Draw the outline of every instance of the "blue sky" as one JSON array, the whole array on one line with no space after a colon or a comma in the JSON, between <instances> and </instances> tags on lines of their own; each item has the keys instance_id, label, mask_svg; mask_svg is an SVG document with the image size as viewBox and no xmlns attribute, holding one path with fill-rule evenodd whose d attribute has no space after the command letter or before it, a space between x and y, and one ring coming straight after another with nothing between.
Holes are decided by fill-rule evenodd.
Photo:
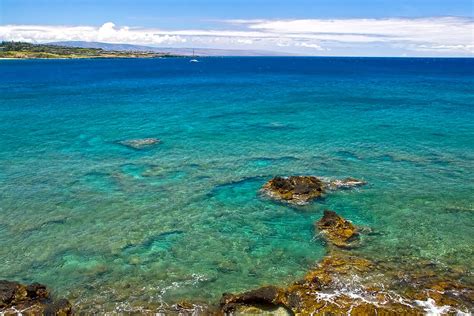
<instances>
[{"instance_id":1,"label":"blue sky","mask_svg":"<svg viewBox=\"0 0 474 316\"><path fill-rule=\"evenodd\" d=\"M137 0L133 1L117 0L0 0L0 39L39 42L62 40L98 40L110 42L141 44L153 46L182 47L195 47L267 50L312 55L414 56L470 56L474 53L473 0L363 0L298 0L286 1L264 0Z\"/></svg>"}]
</instances>

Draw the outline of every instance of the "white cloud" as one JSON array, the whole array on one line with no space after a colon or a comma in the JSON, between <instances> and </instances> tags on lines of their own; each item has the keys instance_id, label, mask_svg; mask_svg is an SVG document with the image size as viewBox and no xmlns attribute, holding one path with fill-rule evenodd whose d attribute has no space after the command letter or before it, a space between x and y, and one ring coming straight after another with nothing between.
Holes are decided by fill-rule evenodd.
<instances>
[{"instance_id":1,"label":"white cloud","mask_svg":"<svg viewBox=\"0 0 474 316\"><path fill-rule=\"evenodd\" d=\"M324 51L325 49L319 45L318 44L310 43L302 42L304 43L296 43L295 46L297 46L302 47L315 49L320 51Z\"/></svg>"},{"instance_id":2,"label":"white cloud","mask_svg":"<svg viewBox=\"0 0 474 316\"><path fill-rule=\"evenodd\" d=\"M40 42L38 43L57 41L97 41L111 43L128 43L154 45L184 43L186 40L178 35L162 34L155 34L156 30L150 29L132 29L128 27L117 27L113 22L108 22L99 27L85 26L46 26L24 25L10 25L0 26L0 39L11 41L19 41Z\"/></svg>"},{"instance_id":3,"label":"white cloud","mask_svg":"<svg viewBox=\"0 0 474 316\"><path fill-rule=\"evenodd\" d=\"M0 39L21 41L44 42L74 40L153 45L158 46L162 45L180 47L192 45L198 47L228 48L284 51L305 54L322 54L345 55L409 55L472 56L474 52L474 20L470 18L450 17L426 18L342 19L257 20L231 20L219 21L221 25L218 30L208 29L190 29L170 30L151 28L142 28L120 27L109 21L100 27L88 26L60 26L0 25Z\"/></svg>"}]
</instances>

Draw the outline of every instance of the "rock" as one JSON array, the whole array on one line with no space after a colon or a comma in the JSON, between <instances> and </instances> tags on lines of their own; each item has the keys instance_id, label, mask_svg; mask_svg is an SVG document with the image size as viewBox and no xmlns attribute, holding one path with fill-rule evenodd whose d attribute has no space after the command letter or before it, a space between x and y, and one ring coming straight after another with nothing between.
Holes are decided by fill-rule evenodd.
<instances>
[{"instance_id":1,"label":"rock","mask_svg":"<svg viewBox=\"0 0 474 316\"><path fill-rule=\"evenodd\" d=\"M343 189L347 189L361 186L367 184L367 182L350 177L347 177L349 178L332 180L327 183L327 188L331 190Z\"/></svg>"},{"instance_id":2,"label":"rock","mask_svg":"<svg viewBox=\"0 0 474 316\"><path fill-rule=\"evenodd\" d=\"M17 282L8 281L4 280L0 280L0 314L5 313L8 311L22 310L29 309L27 314L36 315L71 315L71 304L66 300L53 301L50 297L46 286L36 283L28 285L24 285Z\"/></svg>"},{"instance_id":3,"label":"rock","mask_svg":"<svg viewBox=\"0 0 474 316\"><path fill-rule=\"evenodd\" d=\"M159 139L155 138L145 138L141 139L132 139L119 141L118 143L127 147L134 149L139 150L151 147L160 143L161 142Z\"/></svg>"},{"instance_id":4,"label":"rock","mask_svg":"<svg viewBox=\"0 0 474 316\"><path fill-rule=\"evenodd\" d=\"M347 248L352 246L354 241L358 239L359 234L356 227L350 221L346 220L333 211L325 210L323 216L315 225L320 232L329 242L338 247Z\"/></svg>"},{"instance_id":5,"label":"rock","mask_svg":"<svg viewBox=\"0 0 474 316\"><path fill-rule=\"evenodd\" d=\"M277 308L281 307L286 308L286 307L283 301L283 292L279 288L272 286L266 286L241 294L233 295L235 294L224 294L220 302L220 307L222 312L227 313L232 312L244 306L254 306L266 308Z\"/></svg>"},{"instance_id":6,"label":"rock","mask_svg":"<svg viewBox=\"0 0 474 316\"><path fill-rule=\"evenodd\" d=\"M253 315L264 316L266 315L271 316L292 316L295 314L290 311L286 309L283 307L275 307L253 306L238 306L232 314L232 315L237 316L249 316Z\"/></svg>"},{"instance_id":7,"label":"rock","mask_svg":"<svg viewBox=\"0 0 474 316\"><path fill-rule=\"evenodd\" d=\"M299 205L303 205L314 199L319 198L324 192L324 182L313 176L292 176L288 177L276 177L267 182L262 188L261 192L272 198L294 204Z\"/></svg>"},{"instance_id":8,"label":"rock","mask_svg":"<svg viewBox=\"0 0 474 316\"><path fill-rule=\"evenodd\" d=\"M44 315L47 316L54 316L52 315L60 316L64 316L71 315L72 313L72 307L71 303L67 300L66 299L62 299L55 302L50 303L46 305L45 306L44 311Z\"/></svg>"},{"instance_id":9,"label":"rock","mask_svg":"<svg viewBox=\"0 0 474 316\"><path fill-rule=\"evenodd\" d=\"M328 190L347 189L367 184L364 181L353 178L348 178L336 180L328 180L312 176L290 176L288 177L276 177L265 183L260 192L271 198L291 204L298 205L304 205L315 199L319 198Z\"/></svg>"},{"instance_id":10,"label":"rock","mask_svg":"<svg viewBox=\"0 0 474 316\"><path fill-rule=\"evenodd\" d=\"M8 307L14 300L15 299L15 295L19 289L20 284L19 284L15 282L10 282L5 280L1 280L0 283L0 308Z\"/></svg>"}]
</instances>

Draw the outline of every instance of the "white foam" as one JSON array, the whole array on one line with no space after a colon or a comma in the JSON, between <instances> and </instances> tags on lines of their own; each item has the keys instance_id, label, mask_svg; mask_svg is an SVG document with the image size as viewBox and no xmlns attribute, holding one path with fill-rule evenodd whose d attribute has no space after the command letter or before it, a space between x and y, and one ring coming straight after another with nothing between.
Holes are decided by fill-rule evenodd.
<instances>
[{"instance_id":1,"label":"white foam","mask_svg":"<svg viewBox=\"0 0 474 316\"><path fill-rule=\"evenodd\" d=\"M429 298L425 301L417 300L415 302L424 309L427 314L425 315L434 316L441 315L446 313L452 308L449 306L437 306L435 301L433 299Z\"/></svg>"}]
</instances>

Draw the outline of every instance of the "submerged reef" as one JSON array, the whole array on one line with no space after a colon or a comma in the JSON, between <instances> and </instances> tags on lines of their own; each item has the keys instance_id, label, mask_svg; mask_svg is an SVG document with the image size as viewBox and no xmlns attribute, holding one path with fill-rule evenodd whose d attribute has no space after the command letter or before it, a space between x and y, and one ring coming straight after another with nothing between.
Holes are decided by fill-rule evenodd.
<instances>
[{"instance_id":1,"label":"submerged reef","mask_svg":"<svg viewBox=\"0 0 474 316\"><path fill-rule=\"evenodd\" d=\"M220 300L219 313L226 315L270 314L289 315L390 315L400 314L407 315L423 315L427 313L456 314L469 312L474 306L474 290L472 286L461 283L459 272L450 274L442 273L432 264L409 263L403 270L392 262L374 262L337 247L330 247L327 256L306 274L304 278L284 288L266 286L240 294L224 294ZM316 224L319 229L327 232L328 239L336 245L347 237L351 238L356 232L355 226L332 211L326 211L322 219Z\"/></svg>"},{"instance_id":2,"label":"submerged reef","mask_svg":"<svg viewBox=\"0 0 474 316\"><path fill-rule=\"evenodd\" d=\"M261 193L273 199L296 205L304 205L315 199L320 198L326 191L347 188L351 188L367 184L366 182L352 178L347 178L339 180L327 180L313 176L291 176L287 177L275 177L264 184L261 190Z\"/></svg>"},{"instance_id":3,"label":"submerged reef","mask_svg":"<svg viewBox=\"0 0 474 316\"><path fill-rule=\"evenodd\" d=\"M17 282L8 281L4 280L0 280L0 315L55 315L64 316L72 314L72 306L66 299L54 300L52 299L48 290L45 285L34 283L27 285L21 284Z\"/></svg>"},{"instance_id":4,"label":"submerged reef","mask_svg":"<svg viewBox=\"0 0 474 316\"><path fill-rule=\"evenodd\" d=\"M127 147L138 150L149 148L160 143L161 141L160 139L156 138L144 138L140 139L131 139L119 141L117 142L120 144Z\"/></svg>"}]
</instances>

